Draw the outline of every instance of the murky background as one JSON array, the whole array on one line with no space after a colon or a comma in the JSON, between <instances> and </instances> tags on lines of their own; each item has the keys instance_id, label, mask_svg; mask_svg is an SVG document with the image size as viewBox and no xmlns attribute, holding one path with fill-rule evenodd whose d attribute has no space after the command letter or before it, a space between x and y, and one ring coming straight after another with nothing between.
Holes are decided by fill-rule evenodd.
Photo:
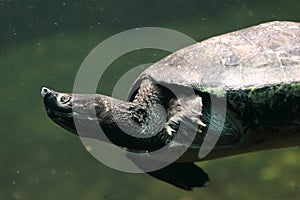
<instances>
[{"instance_id":1,"label":"murky background","mask_svg":"<svg viewBox=\"0 0 300 200\"><path fill-rule=\"evenodd\" d=\"M46 117L40 93L41 86L47 86L62 91L72 91L73 83L77 71L85 57L94 47L107 38L122 31L138 27L153 26L173 29L188 35L198 41L223 33L267 21L278 20L300 21L300 2L295 0L281 0L265 1L251 0L203 1L197 0L185 1L181 0L165 1L154 0L150 1L94 0L81 1L37 0L20 1L8 0L0 0L0 67L1 71L0 126L1 133L0 146L0 199L41 199L45 200L60 199L178 199L186 200L195 199L299 199L300 195L300 151L298 147L263 152L198 163L210 176L211 180L205 188L197 189L192 192L186 192L152 178L145 174L127 174L108 168L92 157L86 150L79 139L56 125ZM143 50L123 56L112 64L99 86L99 92L110 95L115 83L126 70L143 63L154 62L165 56L166 52L154 50Z\"/></svg>"}]
</instances>

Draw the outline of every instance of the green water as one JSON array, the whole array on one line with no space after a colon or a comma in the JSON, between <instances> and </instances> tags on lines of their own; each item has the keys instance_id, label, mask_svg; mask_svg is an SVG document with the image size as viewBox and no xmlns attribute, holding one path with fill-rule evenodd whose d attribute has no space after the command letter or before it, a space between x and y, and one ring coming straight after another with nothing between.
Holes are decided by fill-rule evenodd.
<instances>
[{"instance_id":1,"label":"green water","mask_svg":"<svg viewBox=\"0 0 300 200\"><path fill-rule=\"evenodd\" d=\"M293 148L263 152L199 163L210 176L211 180L206 187L190 192L186 192L152 178L145 174L127 174L108 168L92 157L85 149L79 139L56 125L46 117L40 93L41 86L47 86L62 91L71 91L76 73L86 55L103 40L119 32L132 28L150 26L170 28L186 34L198 41L223 33L265 21L280 20L300 21L300 2L295 0L255 1L238 0L188 1L161 1L157 0L149 1L94 0L84 1L53 1L39 0L17 1L2 0L0 4L0 48L1 90L0 109L1 113L0 168L0 199L41 199L45 200L60 199L173 199L189 200L196 199L298 199L300 195L299 169L300 165L299 148ZM161 51L147 50L126 55L112 64L111 70L108 70L99 87L99 91L110 94L114 84L124 70L142 63L154 62L167 54Z\"/></svg>"}]
</instances>

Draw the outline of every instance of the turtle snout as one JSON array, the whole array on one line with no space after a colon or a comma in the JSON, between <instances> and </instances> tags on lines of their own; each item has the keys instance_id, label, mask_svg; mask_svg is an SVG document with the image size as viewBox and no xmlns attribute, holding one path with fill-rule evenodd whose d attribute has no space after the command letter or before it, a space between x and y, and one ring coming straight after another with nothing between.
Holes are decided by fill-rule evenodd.
<instances>
[{"instance_id":1,"label":"turtle snout","mask_svg":"<svg viewBox=\"0 0 300 200\"><path fill-rule=\"evenodd\" d=\"M42 97L45 98L46 94L47 95L53 94L53 91L52 90L45 87L42 87L41 92Z\"/></svg>"}]
</instances>

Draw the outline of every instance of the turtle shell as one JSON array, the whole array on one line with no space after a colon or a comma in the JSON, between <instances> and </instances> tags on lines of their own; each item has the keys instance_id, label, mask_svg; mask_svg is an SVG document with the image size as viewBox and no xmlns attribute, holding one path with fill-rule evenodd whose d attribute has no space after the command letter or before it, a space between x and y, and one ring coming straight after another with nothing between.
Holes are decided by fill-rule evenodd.
<instances>
[{"instance_id":1,"label":"turtle shell","mask_svg":"<svg viewBox=\"0 0 300 200\"><path fill-rule=\"evenodd\" d=\"M158 83L173 84L190 87L202 91L218 94L225 94L227 90L236 90L253 88L257 88L285 83L300 82L300 23L281 21L276 21L262 24L211 38L179 50L151 66L141 74L135 83L133 89L136 89L144 78L149 78Z\"/></svg>"}]
</instances>

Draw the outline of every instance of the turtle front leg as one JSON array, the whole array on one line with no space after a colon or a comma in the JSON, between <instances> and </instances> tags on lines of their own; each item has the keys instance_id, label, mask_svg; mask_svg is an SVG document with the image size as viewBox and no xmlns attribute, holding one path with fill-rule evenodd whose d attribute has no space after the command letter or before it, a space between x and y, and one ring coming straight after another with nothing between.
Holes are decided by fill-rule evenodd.
<instances>
[{"instance_id":1,"label":"turtle front leg","mask_svg":"<svg viewBox=\"0 0 300 200\"><path fill-rule=\"evenodd\" d=\"M207 126L206 125L205 123L201 121L202 109L202 98L198 96L192 97L187 96L189 97L184 96L170 101L170 106L168 110L168 120L165 125L165 130L166 134L172 136L178 133L179 128L182 128L182 131L187 135L191 134L194 131L201 133L203 128Z\"/></svg>"},{"instance_id":2,"label":"turtle front leg","mask_svg":"<svg viewBox=\"0 0 300 200\"><path fill-rule=\"evenodd\" d=\"M202 98L194 94L188 95L188 92L185 93L186 88L181 88L183 92L179 96L175 96L172 92L173 87L168 88L158 84L153 83L150 79L144 79L141 83L140 87L133 101L134 106L133 109L133 116L139 123L144 122L141 124L152 124L146 120L150 121L154 119L158 116L156 112L154 112L154 117L150 117L149 112L156 104L162 105L162 107L166 108L167 114L167 120L164 126L164 132L170 136L174 136L182 126L182 130L187 134L185 135L190 135L194 131L202 133L202 127L206 127L206 124L201 121L200 117L202 114ZM178 92L178 88L174 90ZM143 112L139 112L142 110Z\"/></svg>"}]
</instances>

